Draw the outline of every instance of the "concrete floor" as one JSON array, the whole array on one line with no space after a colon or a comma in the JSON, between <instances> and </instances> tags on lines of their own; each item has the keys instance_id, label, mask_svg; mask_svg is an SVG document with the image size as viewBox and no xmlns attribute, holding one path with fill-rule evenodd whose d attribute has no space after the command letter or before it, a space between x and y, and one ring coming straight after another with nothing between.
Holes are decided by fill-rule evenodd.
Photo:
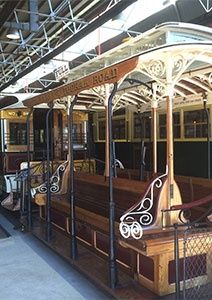
<instances>
[{"instance_id":1,"label":"concrete floor","mask_svg":"<svg viewBox=\"0 0 212 300\"><path fill-rule=\"evenodd\" d=\"M96 287L76 270L72 268L69 264L29 233L23 233L17 230L14 230L13 226L4 216L0 214L0 223L7 231L11 236L4 239L0 239L0 299L9 300L64 300L107 300L111 299Z\"/></svg>"}]
</instances>

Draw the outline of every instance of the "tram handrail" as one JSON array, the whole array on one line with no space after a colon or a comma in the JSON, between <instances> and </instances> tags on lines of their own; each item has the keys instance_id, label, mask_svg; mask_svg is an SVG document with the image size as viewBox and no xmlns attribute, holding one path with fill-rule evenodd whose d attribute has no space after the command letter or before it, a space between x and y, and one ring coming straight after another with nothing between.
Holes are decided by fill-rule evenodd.
<instances>
[{"instance_id":1,"label":"tram handrail","mask_svg":"<svg viewBox=\"0 0 212 300\"><path fill-rule=\"evenodd\" d=\"M212 201L212 194L209 194L209 195L198 200L188 203L179 205L175 205L170 207L170 211L179 210L183 209L192 208L200 205L205 204L211 201Z\"/></svg>"}]
</instances>

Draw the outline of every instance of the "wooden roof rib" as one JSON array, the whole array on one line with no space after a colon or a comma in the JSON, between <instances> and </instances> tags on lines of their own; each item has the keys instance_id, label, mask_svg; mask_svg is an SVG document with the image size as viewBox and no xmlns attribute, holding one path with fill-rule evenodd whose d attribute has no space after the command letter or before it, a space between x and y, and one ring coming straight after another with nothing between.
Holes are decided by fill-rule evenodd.
<instances>
[{"instance_id":1,"label":"wooden roof rib","mask_svg":"<svg viewBox=\"0 0 212 300\"><path fill-rule=\"evenodd\" d=\"M157 99L163 100L165 96L161 91L165 91L166 73L166 66L168 57L173 57L172 79L174 83L174 98L182 97L187 98L191 96L198 96L204 92L208 94L212 92L210 80L212 69L210 66L212 63L212 29L197 25L178 23L167 23L159 26L83 64L69 71L69 73L63 77L68 82L64 85L24 101L24 105L31 107L43 103L49 103L57 99L71 96L78 95L77 107L81 106L87 109L104 108L104 95L99 95L96 87L119 82L120 84L114 104L114 110L128 105L142 106L144 109L151 107L150 103L153 99L153 92L141 83L143 82L151 86L155 81L158 85L156 92ZM122 79L129 78L137 79L134 86ZM119 61L121 56L123 61ZM174 60L176 57L176 64Z\"/></svg>"}]
</instances>

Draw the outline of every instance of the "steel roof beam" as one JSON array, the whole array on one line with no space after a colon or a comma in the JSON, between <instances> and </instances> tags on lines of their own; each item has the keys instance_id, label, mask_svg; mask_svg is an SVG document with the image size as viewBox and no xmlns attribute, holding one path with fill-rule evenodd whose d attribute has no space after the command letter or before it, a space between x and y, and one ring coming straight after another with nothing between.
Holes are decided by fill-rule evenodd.
<instances>
[{"instance_id":1,"label":"steel roof beam","mask_svg":"<svg viewBox=\"0 0 212 300\"><path fill-rule=\"evenodd\" d=\"M11 80L5 84L0 87L0 91L2 91L8 87L19 79L26 75L54 57L63 52L68 48L76 43L81 39L96 29L101 26L109 20L116 16L126 8L133 3L137 1L138 0L130 0L126 1L123 1L119 2L104 13L92 22L90 23L80 31L66 40L54 50L49 53L45 55L39 60L20 73Z\"/></svg>"}]
</instances>

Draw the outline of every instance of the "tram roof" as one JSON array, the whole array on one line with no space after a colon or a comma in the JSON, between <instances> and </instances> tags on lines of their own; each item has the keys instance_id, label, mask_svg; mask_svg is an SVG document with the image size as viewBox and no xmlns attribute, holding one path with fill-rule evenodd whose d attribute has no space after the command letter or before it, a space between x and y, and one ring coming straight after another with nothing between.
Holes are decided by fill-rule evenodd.
<instances>
[{"instance_id":1,"label":"tram roof","mask_svg":"<svg viewBox=\"0 0 212 300\"><path fill-rule=\"evenodd\" d=\"M211 93L212 71L210 67L212 60L212 29L203 26L183 23L170 22L159 25L154 28L87 62L71 70L65 70L67 74L63 76L58 73L67 83L59 87L24 101L24 105L31 107L43 103L49 103L54 100L61 99L78 94L77 106L89 109L103 109L105 93L101 89L102 84L119 82L119 90L113 102L113 108L117 109L124 106L142 106L146 111L150 105L153 95L158 100L164 100L164 92L167 76L167 61L171 55L173 64L172 73L172 80L175 81L174 94L175 99L185 98L198 95L203 92L208 94ZM137 80L135 87L129 83L132 78ZM156 86L154 93L153 86ZM123 80L128 78L128 82Z\"/></svg>"}]
</instances>

